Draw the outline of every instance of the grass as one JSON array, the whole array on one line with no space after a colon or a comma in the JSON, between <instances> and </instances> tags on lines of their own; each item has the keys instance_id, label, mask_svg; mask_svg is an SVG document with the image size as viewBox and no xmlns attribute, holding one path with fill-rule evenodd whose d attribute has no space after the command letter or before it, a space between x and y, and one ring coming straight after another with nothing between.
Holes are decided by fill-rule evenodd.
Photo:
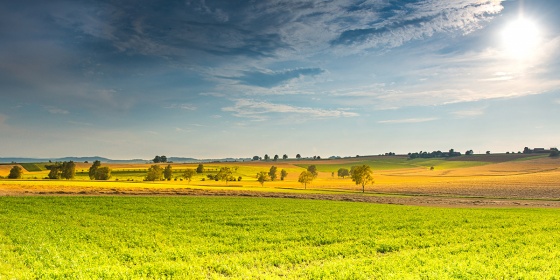
<instances>
[{"instance_id":1,"label":"grass","mask_svg":"<svg viewBox=\"0 0 560 280\"><path fill-rule=\"evenodd\" d=\"M454 160L452 161L444 159L416 159L410 160L405 157L378 157L378 159L371 159L360 161L335 163L333 164L324 164L324 162L319 162L316 164L318 171L325 172L337 172L341 167L350 170L352 166L367 165L371 167L373 171L397 170L402 169L424 167L428 168L434 166L437 170L447 169L464 168L487 165L489 162L477 161L460 161ZM314 163L309 164L297 164L298 167L306 168Z\"/></svg>"},{"instance_id":2,"label":"grass","mask_svg":"<svg viewBox=\"0 0 560 280\"><path fill-rule=\"evenodd\" d=\"M26 171L30 172L34 172L43 171L47 169L42 164L30 163L22 163L20 164Z\"/></svg>"},{"instance_id":3,"label":"grass","mask_svg":"<svg viewBox=\"0 0 560 280\"><path fill-rule=\"evenodd\" d=\"M534 209L445 209L324 201L252 198L154 197L0 197L0 279L109 278L113 279L148 278L212 279L220 278L357 279L393 279L554 278L560 269L560 213L556 210Z\"/></svg>"}]
</instances>

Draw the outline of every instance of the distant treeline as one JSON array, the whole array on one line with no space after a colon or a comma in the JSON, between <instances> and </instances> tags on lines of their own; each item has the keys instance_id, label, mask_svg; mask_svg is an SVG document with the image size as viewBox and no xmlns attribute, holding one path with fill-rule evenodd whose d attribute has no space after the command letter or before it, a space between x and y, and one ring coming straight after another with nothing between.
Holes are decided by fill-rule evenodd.
<instances>
[{"instance_id":1,"label":"distant treeline","mask_svg":"<svg viewBox=\"0 0 560 280\"><path fill-rule=\"evenodd\" d=\"M450 157L461 156L461 152L455 152L454 149L450 149L448 152L437 151L429 152L423 151L411 153L408 153L408 157L411 159L420 158L446 158Z\"/></svg>"}]
</instances>

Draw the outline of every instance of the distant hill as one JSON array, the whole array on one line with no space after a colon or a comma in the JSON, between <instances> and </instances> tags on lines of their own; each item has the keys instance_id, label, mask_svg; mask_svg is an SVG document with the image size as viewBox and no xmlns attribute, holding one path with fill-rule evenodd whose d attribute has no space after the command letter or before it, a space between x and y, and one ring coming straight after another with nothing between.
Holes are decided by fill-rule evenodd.
<instances>
[{"instance_id":1,"label":"distant hill","mask_svg":"<svg viewBox=\"0 0 560 280\"><path fill-rule=\"evenodd\" d=\"M86 162L84 161L93 162L96 160L98 160L103 163L142 163L151 162L153 159L137 159L119 160L115 160L103 157L96 156L92 157L74 157L52 158L28 158L12 157L14 158L6 157L0 157L0 163L10 163L14 162L19 163L31 163L50 162L48 161L57 162L71 161L78 162ZM170 157L166 159L170 162L179 163L187 163L210 162L217 161L221 162L244 161L249 161L252 159L246 158L235 158L213 159L200 159L181 157Z\"/></svg>"},{"instance_id":2,"label":"distant hill","mask_svg":"<svg viewBox=\"0 0 560 280\"><path fill-rule=\"evenodd\" d=\"M102 157L95 156L93 157L74 157L52 158L15 158L17 157L11 158L0 158L0 163L10 163L14 162L19 163L29 163L50 162L48 161L57 162L71 161L78 162L86 162L84 161L92 162L98 159L100 162L113 163L144 163L150 160L139 159L121 160L114 160Z\"/></svg>"}]
</instances>

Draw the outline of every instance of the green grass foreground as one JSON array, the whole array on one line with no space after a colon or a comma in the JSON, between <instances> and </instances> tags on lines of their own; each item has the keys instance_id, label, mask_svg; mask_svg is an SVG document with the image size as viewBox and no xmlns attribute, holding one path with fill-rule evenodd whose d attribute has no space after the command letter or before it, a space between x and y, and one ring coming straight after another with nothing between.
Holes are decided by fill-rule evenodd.
<instances>
[{"instance_id":1,"label":"green grass foreground","mask_svg":"<svg viewBox=\"0 0 560 280\"><path fill-rule=\"evenodd\" d=\"M555 209L481 209L429 208L345 202L260 198L192 197L0 197L0 279L47 279L58 278L85 279L123 279L154 278L197 279L220 278L359 279L480 279L555 278L560 274L560 211Z\"/></svg>"}]
</instances>

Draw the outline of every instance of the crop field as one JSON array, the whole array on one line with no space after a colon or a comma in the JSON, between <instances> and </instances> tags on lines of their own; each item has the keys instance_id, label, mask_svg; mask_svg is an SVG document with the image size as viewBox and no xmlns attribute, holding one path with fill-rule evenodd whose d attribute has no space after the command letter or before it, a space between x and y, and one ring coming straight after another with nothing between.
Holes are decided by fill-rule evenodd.
<instances>
[{"instance_id":1,"label":"crop field","mask_svg":"<svg viewBox=\"0 0 560 280\"><path fill-rule=\"evenodd\" d=\"M560 269L560 212L555 209L459 209L382 205L363 203L261 198L201 197L0 197L0 275L2 279L43 279L66 278L98 279L163 278L195 279L232 278L344 279L485 279L556 278Z\"/></svg>"},{"instance_id":2,"label":"crop field","mask_svg":"<svg viewBox=\"0 0 560 280\"><path fill-rule=\"evenodd\" d=\"M391 195L447 197L503 199L560 200L560 159L543 156L513 154L463 156L450 159L419 159L409 160L404 157L388 157L384 156L326 160L304 160L208 163L204 164L205 172L194 176L191 182L184 181L181 175L187 168L195 169L198 164L172 164L174 172L172 181L148 182L143 181L150 164L106 164L112 168L112 178L108 181L90 181L88 171L91 164L77 163L75 180L44 180L49 170L24 172L23 180L0 180L0 195L60 193L89 193L93 189L124 193L145 193L150 190L172 189L176 192L187 189L195 189L208 191L230 189L230 190L298 193L315 192L319 193L330 192L356 193L362 190L350 178L337 178L336 171L340 168L350 168L355 165L369 165L373 169L375 182L366 186L366 195ZM273 165L278 167L278 173L283 169L289 173L285 180L268 181L261 185L256 179L256 173L268 170ZM309 165L316 165L320 173L317 178L303 190L303 185L297 182L299 174ZM210 180L206 176L216 174L219 169L225 166L230 167L236 180L228 182ZM7 176L11 165L0 165L0 176Z\"/></svg>"},{"instance_id":3,"label":"crop field","mask_svg":"<svg viewBox=\"0 0 560 280\"><path fill-rule=\"evenodd\" d=\"M196 168L198 164L172 164L174 172L172 181L143 182L150 164L101 164L111 167L113 177L107 181L91 181L88 175L89 163L77 163L75 180L47 180L48 170L39 164L24 171L24 178L18 180L0 179L0 279L94 279L136 279L169 278L184 279L257 278L310 279L556 279L560 267L560 158L516 155L480 155L450 159L421 159L409 160L404 157L366 157L331 160L304 160L210 163L204 163L204 173L195 175L190 184L180 176L187 168ZM375 183L367 185L365 193L350 178L337 178L336 170L364 164L373 167ZM269 170L272 165L289 172L285 180L268 181L261 185L256 179L256 173ZM297 181L299 174L310 165L317 165L318 177L305 188ZM231 168L236 181L225 182L207 179L225 165ZM13 165L0 165L0 176L6 176Z\"/></svg>"}]
</instances>

